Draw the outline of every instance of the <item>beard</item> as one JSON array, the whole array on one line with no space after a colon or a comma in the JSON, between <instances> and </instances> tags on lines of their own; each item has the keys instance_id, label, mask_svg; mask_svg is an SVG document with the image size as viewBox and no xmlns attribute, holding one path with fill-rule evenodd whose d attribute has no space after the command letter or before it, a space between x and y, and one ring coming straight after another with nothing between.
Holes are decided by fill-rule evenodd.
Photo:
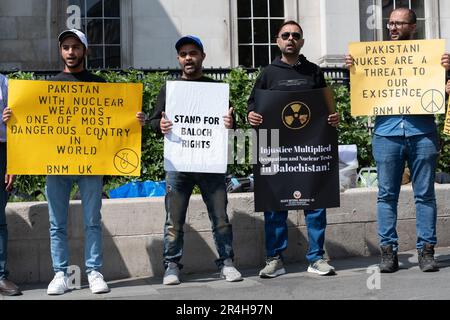
<instances>
[{"instance_id":1,"label":"beard","mask_svg":"<svg viewBox=\"0 0 450 320\"><path fill-rule=\"evenodd\" d=\"M391 40L411 40L412 38L411 34L409 33L401 32L399 32L393 36L397 37L398 38L394 39L391 37L394 35L390 34Z\"/></svg>"},{"instance_id":2,"label":"beard","mask_svg":"<svg viewBox=\"0 0 450 320\"><path fill-rule=\"evenodd\" d=\"M66 59L62 58L62 60L64 64L67 68L72 69L78 68L81 64L83 64L85 56L82 56L84 57L74 60L75 62L75 64L71 65L68 64Z\"/></svg>"},{"instance_id":3,"label":"beard","mask_svg":"<svg viewBox=\"0 0 450 320\"><path fill-rule=\"evenodd\" d=\"M294 45L286 46L280 50L283 55L290 56L298 56L301 48L297 47L294 43Z\"/></svg>"},{"instance_id":4,"label":"beard","mask_svg":"<svg viewBox=\"0 0 450 320\"><path fill-rule=\"evenodd\" d=\"M283 55L286 56L298 56L300 52L300 50L289 48L291 49L288 49L280 50Z\"/></svg>"},{"instance_id":5,"label":"beard","mask_svg":"<svg viewBox=\"0 0 450 320\"><path fill-rule=\"evenodd\" d=\"M201 69L197 64L193 63L191 64L186 65L183 67L183 71L185 74L189 74L189 75L198 73Z\"/></svg>"}]
</instances>

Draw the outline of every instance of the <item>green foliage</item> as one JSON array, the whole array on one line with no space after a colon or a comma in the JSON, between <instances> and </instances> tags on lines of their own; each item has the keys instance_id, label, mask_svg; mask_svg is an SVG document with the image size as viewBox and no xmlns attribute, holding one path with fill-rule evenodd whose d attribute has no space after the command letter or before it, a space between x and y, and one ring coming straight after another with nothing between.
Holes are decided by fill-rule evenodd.
<instances>
[{"instance_id":1,"label":"green foliage","mask_svg":"<svg viewBox=\"0 0 450 320\"><path fill-rule=\"evenodd\" d=\"M240 68L235 68L225 77L224 82L229 84L230 90L230 100L235 112L237 124L237 128L250 128L246 121L247 113L247 102L255 81L259 73L259 71L253 74L248 74L244 69Z\"/></svg>"},{"instance_id":2,"label":"green foliage","mask_svg":"<svg viewBox=\"0 0 450 320\"><path fill-rule=\"evenodd\" d=\"M350 109L350 97L348 88L346 86L333 84L332 86L336 105L336 109L340 116L340 123L338 129L338 144L357 144L359 167L368 167L376 165L375 164L372 156L371 137L368 124L370 117L352 117Z\"/></svg>"},{"instance_id":3,"label":"green foliage","mask_svg":"<svg viewBox=\"0 0 450 320\"><path fill-rule=\"evenodd\" d=\"M247 73L243 68L235 68L225 77L224 82L229 84L230 90L230 102L234 109L236 123L236 127L245 131L250 129L250 125L246 122L247 114L247 101L259 72L251 74ZM234 147L234 156L235 154L234 164L230 164L228 168L230 174L240 177L249 176L252 172L252 166L251 164L249 150L251 150L251 141L249 140L244 141L237 141ZM237 155L245 151L245 163L241 163L237 162Z\"/></svg>"},{"instance_id":4,"label":"green foliage","mask_svg":"<svg viewBox=\"0 0 450 320\"><path fill-rule=\"evenodd\" d=\"M35 80L36 78L34 74L35 73L29 72L18 71L13 73L12 73L8 75L8 78L11 79L28 80Z\"/></svg>"},{"instance_id":5,"label":"green foliage","mask_svg":"<svg viewBox=\"0 0 450 320\"><path fill-rule=\"evenodd\" d=\"M443 133L445 131L443 131L445 123L445 114L437 115L438 127L438 132L440 135L440 153L438 158L437 171L441 172L445 172L449 173L450 172L449 168L450 162L450 136Z\"/></svg>"},{"instance_id":6,"label":"green foliage","mask_svg":"<svg viewBox=\"0 0 450 320\"><path fill-rule=\"evenodd\" d=\"M9 201L45 201L45 176L37 175L22 175L17 177L14 185L14 189L9 199Z\"/></svg>"}]
</instances>

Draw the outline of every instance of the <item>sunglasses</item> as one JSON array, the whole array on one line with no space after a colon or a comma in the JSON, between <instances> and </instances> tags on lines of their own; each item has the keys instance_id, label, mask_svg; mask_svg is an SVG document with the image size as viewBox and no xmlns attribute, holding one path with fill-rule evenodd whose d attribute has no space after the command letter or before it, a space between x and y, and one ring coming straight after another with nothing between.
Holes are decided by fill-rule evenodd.
<instances>
[{"instance_id":1,"label":"sunglasses","mask_svg":"<svg viewBox=\"0 0 450 320\"><path fill-rule=\"evenodd\" d=\"M284 40L288 40L291 35L294 40L300 40L302 36L301 33L297 32L285 32L281 34L280 37L281 38Z\"/></svg>"}]
</instances>

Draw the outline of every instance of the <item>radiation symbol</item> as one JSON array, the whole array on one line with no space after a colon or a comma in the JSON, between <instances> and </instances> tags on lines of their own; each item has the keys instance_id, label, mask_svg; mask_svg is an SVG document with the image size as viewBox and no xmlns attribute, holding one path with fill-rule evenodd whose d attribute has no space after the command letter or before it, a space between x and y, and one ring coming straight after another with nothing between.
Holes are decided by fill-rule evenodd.
<instances>
[{"instance_id":1,"label":"radiation symbol","mask_svg":"<svg viewBox=\"0 0 450 320\"><path fill-rule=\"evenodd\" d=\"M309 107L305 104L301 102L292 102L286 106L283 110L282 115L282 120L284 124L287 128L297 130L295 129L300 129L304 127L308 124L311 115Z\"/></svg>"}]
</instances>

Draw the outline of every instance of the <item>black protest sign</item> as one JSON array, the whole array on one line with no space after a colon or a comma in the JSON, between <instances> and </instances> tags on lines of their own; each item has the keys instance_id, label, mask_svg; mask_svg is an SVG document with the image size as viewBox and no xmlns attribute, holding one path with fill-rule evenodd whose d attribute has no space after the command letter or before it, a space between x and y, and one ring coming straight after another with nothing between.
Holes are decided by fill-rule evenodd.
<instances>
[{"instance_id":1,"label":"black protest sign","mask_svg":"<svg viewBox=\"0 0 450 320\"><path fill-rule=\"evenodd\" d=\"M263 123L258 128L258 156L257 163L254 167L255 189L255 211L271 211L338 207L340 203L339 194L339 174L337 133L335 128L328 124L328 115L334 111L334 104L331 89L326 88L299 92L265 90L256 90L255 100L256 104L256 112L263 116Z\"/></svg>"}]
</instances>

